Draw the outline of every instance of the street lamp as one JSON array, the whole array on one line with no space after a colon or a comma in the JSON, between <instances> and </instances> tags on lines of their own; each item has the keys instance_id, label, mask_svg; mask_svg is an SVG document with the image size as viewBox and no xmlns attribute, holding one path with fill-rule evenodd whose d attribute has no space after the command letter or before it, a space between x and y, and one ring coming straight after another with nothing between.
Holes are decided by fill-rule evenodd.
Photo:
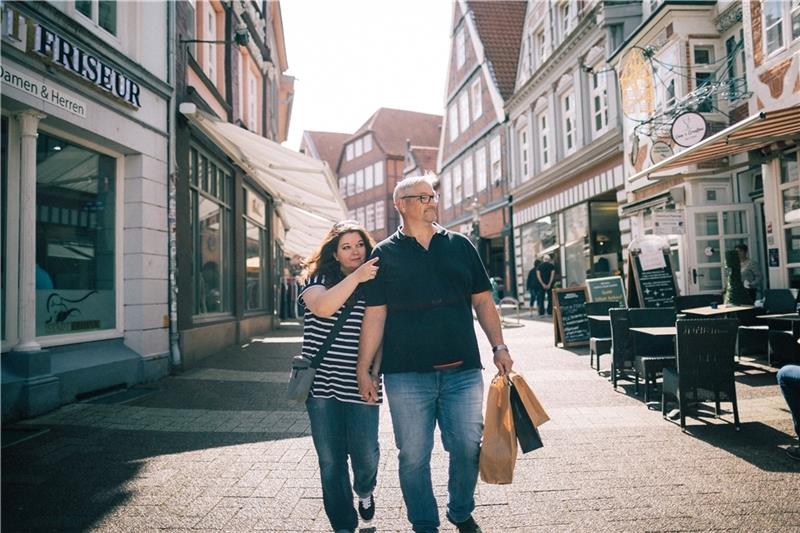
<instances>
[{"instance_id":1,"label":"street lamp","mask_svg":"<svg viewBox=\"0 0 800 533\"><path fill-rule=\"evenodd\" d=\"M477 197L474 197L470 207L472 214L472 221L471 236L474 244L477 249L480 241L480 205L478 201Z\"/></svg>"}]
</instances>

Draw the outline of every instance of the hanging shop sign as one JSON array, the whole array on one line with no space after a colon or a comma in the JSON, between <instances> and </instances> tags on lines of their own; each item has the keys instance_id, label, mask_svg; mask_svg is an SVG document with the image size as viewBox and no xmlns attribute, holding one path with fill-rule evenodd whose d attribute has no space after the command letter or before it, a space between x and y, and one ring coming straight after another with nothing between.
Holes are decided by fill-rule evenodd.
<instances>
[{"instance_id":1,"label":"hanging shop sign","mask_svg":"<svg viewBox=\"0 0 800 533\"><path fill-rule=\"evenodd\" d=\"M653 164L657 164L662 161L673 155L673 151L672 147L668 144L662 141L656 141L652 146L650 152L650 159Z\"/></svg>"},{"instance_id":2,"label":"hanging shop sign","mask_svg":"<svg viewBox=\"0 0 800 533\"><path fill-rule=\"evenodd\" d=\"M35 24L35 31L32 51L59 66L137 109L141 108L140 96L141 92L140 86L118 69L79 47L59 34L52 31L39 24Z\"/></svg>"},{"instance_id":3,"label":"hanging shop sign","mask_svg":"<svg viewBox=\"0 0 800 533\"><path fill-rule=\"evenodd\" d=\"M706 120L701 114L694 112L686 112L676 117L671 128L671 136L675 143L683 147L690 147L696 144L705 138L708 130L708 126Z\"/></svg>"},{"instance_id":4,"label":"hanging shop sign","mask_svg":"<svg viewBox=\"0 0 800 533\"><path fill-rule=\"evenodd\" d=\"M0 66L0 76L4 87L12 87L80 117L84 119L87 115L87 104L81 100L61 89L54 87L43 78L30 76L7 65Z\"/></svg>"}]
</instances>

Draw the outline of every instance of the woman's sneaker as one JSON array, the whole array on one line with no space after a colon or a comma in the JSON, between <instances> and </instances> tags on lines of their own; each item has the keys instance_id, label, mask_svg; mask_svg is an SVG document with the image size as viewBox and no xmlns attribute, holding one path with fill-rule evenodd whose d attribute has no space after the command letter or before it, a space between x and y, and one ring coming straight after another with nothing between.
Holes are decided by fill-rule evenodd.
<instances>
[{"instance_id":1,"label":"woman's sneaker","mask_svg":"<svg viewBox=\"0 0 800 533\"><path fill-rule=\"evenodd\" d=\"M365 521L370 521L374 517L375 511L375 507L374 496L370 495L369 497L365 498L359 498L358 508L358 512L361 518Z\"/></svg>"}]
</instances>

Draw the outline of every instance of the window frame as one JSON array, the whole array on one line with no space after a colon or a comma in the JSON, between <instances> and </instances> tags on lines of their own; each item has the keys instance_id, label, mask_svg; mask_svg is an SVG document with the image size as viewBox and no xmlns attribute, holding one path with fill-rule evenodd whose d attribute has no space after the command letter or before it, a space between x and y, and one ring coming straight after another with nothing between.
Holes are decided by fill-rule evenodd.
<instances>
[{"instance_id":1,"label":"window frame","mask_svg":"<svg viewBox=\"0 0 800 533\"><path fill-rule=\"evenodd\" d=\"M538 138L539 162L541 169L545 169L552 165L552 160L550 157L551 152L550 151L551 145L549 137L550 133L549 118L546 109L536 115Z\"/></svg>"},{"instance_id":2,"label":"window frame","mask_svg":"<svg viewBox=\"0 0 800 533\"><path fill-rule=\"evenodd\" d=\"M608 106L608 85L602 62L598 63L592 68L592 72L589 75L589 88L592 137L595 139L603 135L609 129ZM598 129L597 124L598 114L600 118L601 125ZM599 107L596 105L599 98Z\"/></svg>"},{"instance_id":3,"label":"window frame","mask_svg":"<svg viewBox=\"0 0 800 533\"><path fill-rule=\"evenodd\" d=\"M499 183L502 179L502 153L501 138L498 133L490 142L490 175L493 183Z\"/></svg>"},{"instance_id":4,"label":"window frame","mask_svg":"<svg viewBox=\"0 0 800 533\"><path fill-rule=\"evenodd\" d=\"M476 149L474 154L475 164L476 186L476 192L480 192L486 190L488 185L486 163L486 153L487 151L485 146L481 146Z\"/></svg>"},{"instance_id":5,"label":"window frame","mask_svg":"<svg viewBox=\"0 0 800 533\"><path fill-rule=\"evenodd\" d=\"M468 129L471 122L470 115L470 109L469 96L465 90L462 90L458 97L459 132L460 133L464 133Z\"/></svg>"},{"instance_id":6,"label":"window frame","mask_svg":"<svg viewBox=\"0 0 800 533\"><path fill-rule=\"evenodd\" d=\"M459 69L466 63L466 42L465 25L463 24L456 30L455 39L456 68Z\"/></svg>"},{"instance_id":7,"label":"window frame","mask_svg":"<svg viewBox=\"0 0 800 533\"><path fill-rule=\"evenodd\" d=\"M456 103L451 103L448 109L448 137L450 142L455 141L458 137L459 133L458 118L458 109Z\"/></svg>"},{"instance_id":8,"label":"window frame","mask_svg":"<svg viewBox=\"0 0 800 533\"><path fill-rule=\"evenodd\" d=\"M444 209L448 209L452 207L452 179L450 169L442 175L441 183L442 193L442 200Z\"/></svg>"},{"instance_id":9,"label":"window frame","mask_svg":"<svg viewBox=\"0 0 800 533\"><path fill-rule=\"evenodd\" d=\"M517 126L516 133L518 152L518 166L520 174L520 182L525 182L531 177L530 156L530 133L529 133L527 121L523 119Z\"/></svg>"},{"instance_id":10,"label":"window frame","mask_svg":"<svg viewBox=\"0 0 800 533\"><path fill-rule=\"evenodd\" d=\"M482 103L482 83L480 76L470 84L470 90L472 110L473 120L478 118L483 114Z\"/></svg>"},{"instance_id":11,"label":"window frame","mask_svg":"<svg viewBox=\"0 0 800 533\"><path fill-rule=\"evenodd\" d=\"M248 185L243 184L242 189L244 201L244 208L242 211L242 222L244 226L244 232L245 242L243 248L245 253L244 300L243 311L248 314L253 313L262 313L268 310L269 306L269 279L268 275L269 265L269 251L270 247L268 226L270 217L266 216L267 202L266 197ZM259 235L263 240L259 242L262 263L260 273L261 293L261 303L259 307L251 308L248 307L247 289L247 223L256 226L259 230ZM249 216L247 212L247 195L253 195L263 202L265 207L265 221L261 222L254 218Z\"/></svg>"},{"instance_id":12,"label":"window frame","mask_svg":"<svg viewBox=\"0 0 800 533\"><path fill-rule=\"evenodd\" d=\"M559 97L561 117L562 134L563 152L565 157L574 153L577 149L577 133L575 101L575 89L571 87L563 92Z\"/></svg>"},{"instance_id":13,"label":"window frame","mask_svg":"<svg viewBox=\"0 0 800 533\"><path fill-rule=\"evenodd\" d=\"M475 196L475 190L474 171L472 154L468 154L461 162L461 166L463 167L463 178L462 185L463 195L466 200Z\"/></svg>"},{"instance_id":14,"label":"window frame","mask_svg":"<svg viewBox=\"0 0 800 533\"><path fill-rule=\"evenodd\" d=\"M463 180L461 162L459 161L453 165L451 170L453 179L453 185L452 189L453 195L453 205L456 206L463 201Z\"/></svg>"},{"instance_id":15,"label":"window frame","mask_svg":"<svg viewBox=\"0 0 800 533\"><path fill-rule=\"evenodd\" d=\"M71 2L71 10L74 18L82 24L94 30L99 30L101 37L107 41L111 41L118 47L122 44L122 39L120 35L122 28L120 24L120 7L125 6L126 2L120 2L114 1L115 9L115 27L113 32L100 24L100 10L101 2L98 0L87 0L92 8L89 16L78 9L75 0Z\"/></svg>"}]
</instances>

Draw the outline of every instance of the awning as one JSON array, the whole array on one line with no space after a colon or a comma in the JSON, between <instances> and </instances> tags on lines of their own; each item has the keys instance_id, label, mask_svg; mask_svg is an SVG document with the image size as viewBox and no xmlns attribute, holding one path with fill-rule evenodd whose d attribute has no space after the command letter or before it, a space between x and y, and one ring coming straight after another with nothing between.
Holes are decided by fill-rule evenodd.
<instances>
[{"instance_id":1,"label":"awning","mask_svg":"<svg viewBox=\"0 0 800 533\"><path fill-rule=\"evenodd\" d=\"M776 142L789 140L800 141L800 105L761 112L739 122L689 148L629 177L628 181L635 181L643 177L654 179L664 178L669 176L653 176L654 173L733 155L762 147Z\"/></svg>"},{"instance_id":2,"label":"awning","mask_svg":"<svg viewBox=\"0 0 800 533\"><path fill-rule=\"evenodd\" d=\"M338 185L331 170L326 163L291 150L229 122L223 121L198 109L191 103L181 103L179 110L251 177L257 180L276 201L276 208L287 229L284 245L287 254L306 257L318 246L333 224L346 218L346 207L338 191Z\"/></svg>"}]
</instances>

